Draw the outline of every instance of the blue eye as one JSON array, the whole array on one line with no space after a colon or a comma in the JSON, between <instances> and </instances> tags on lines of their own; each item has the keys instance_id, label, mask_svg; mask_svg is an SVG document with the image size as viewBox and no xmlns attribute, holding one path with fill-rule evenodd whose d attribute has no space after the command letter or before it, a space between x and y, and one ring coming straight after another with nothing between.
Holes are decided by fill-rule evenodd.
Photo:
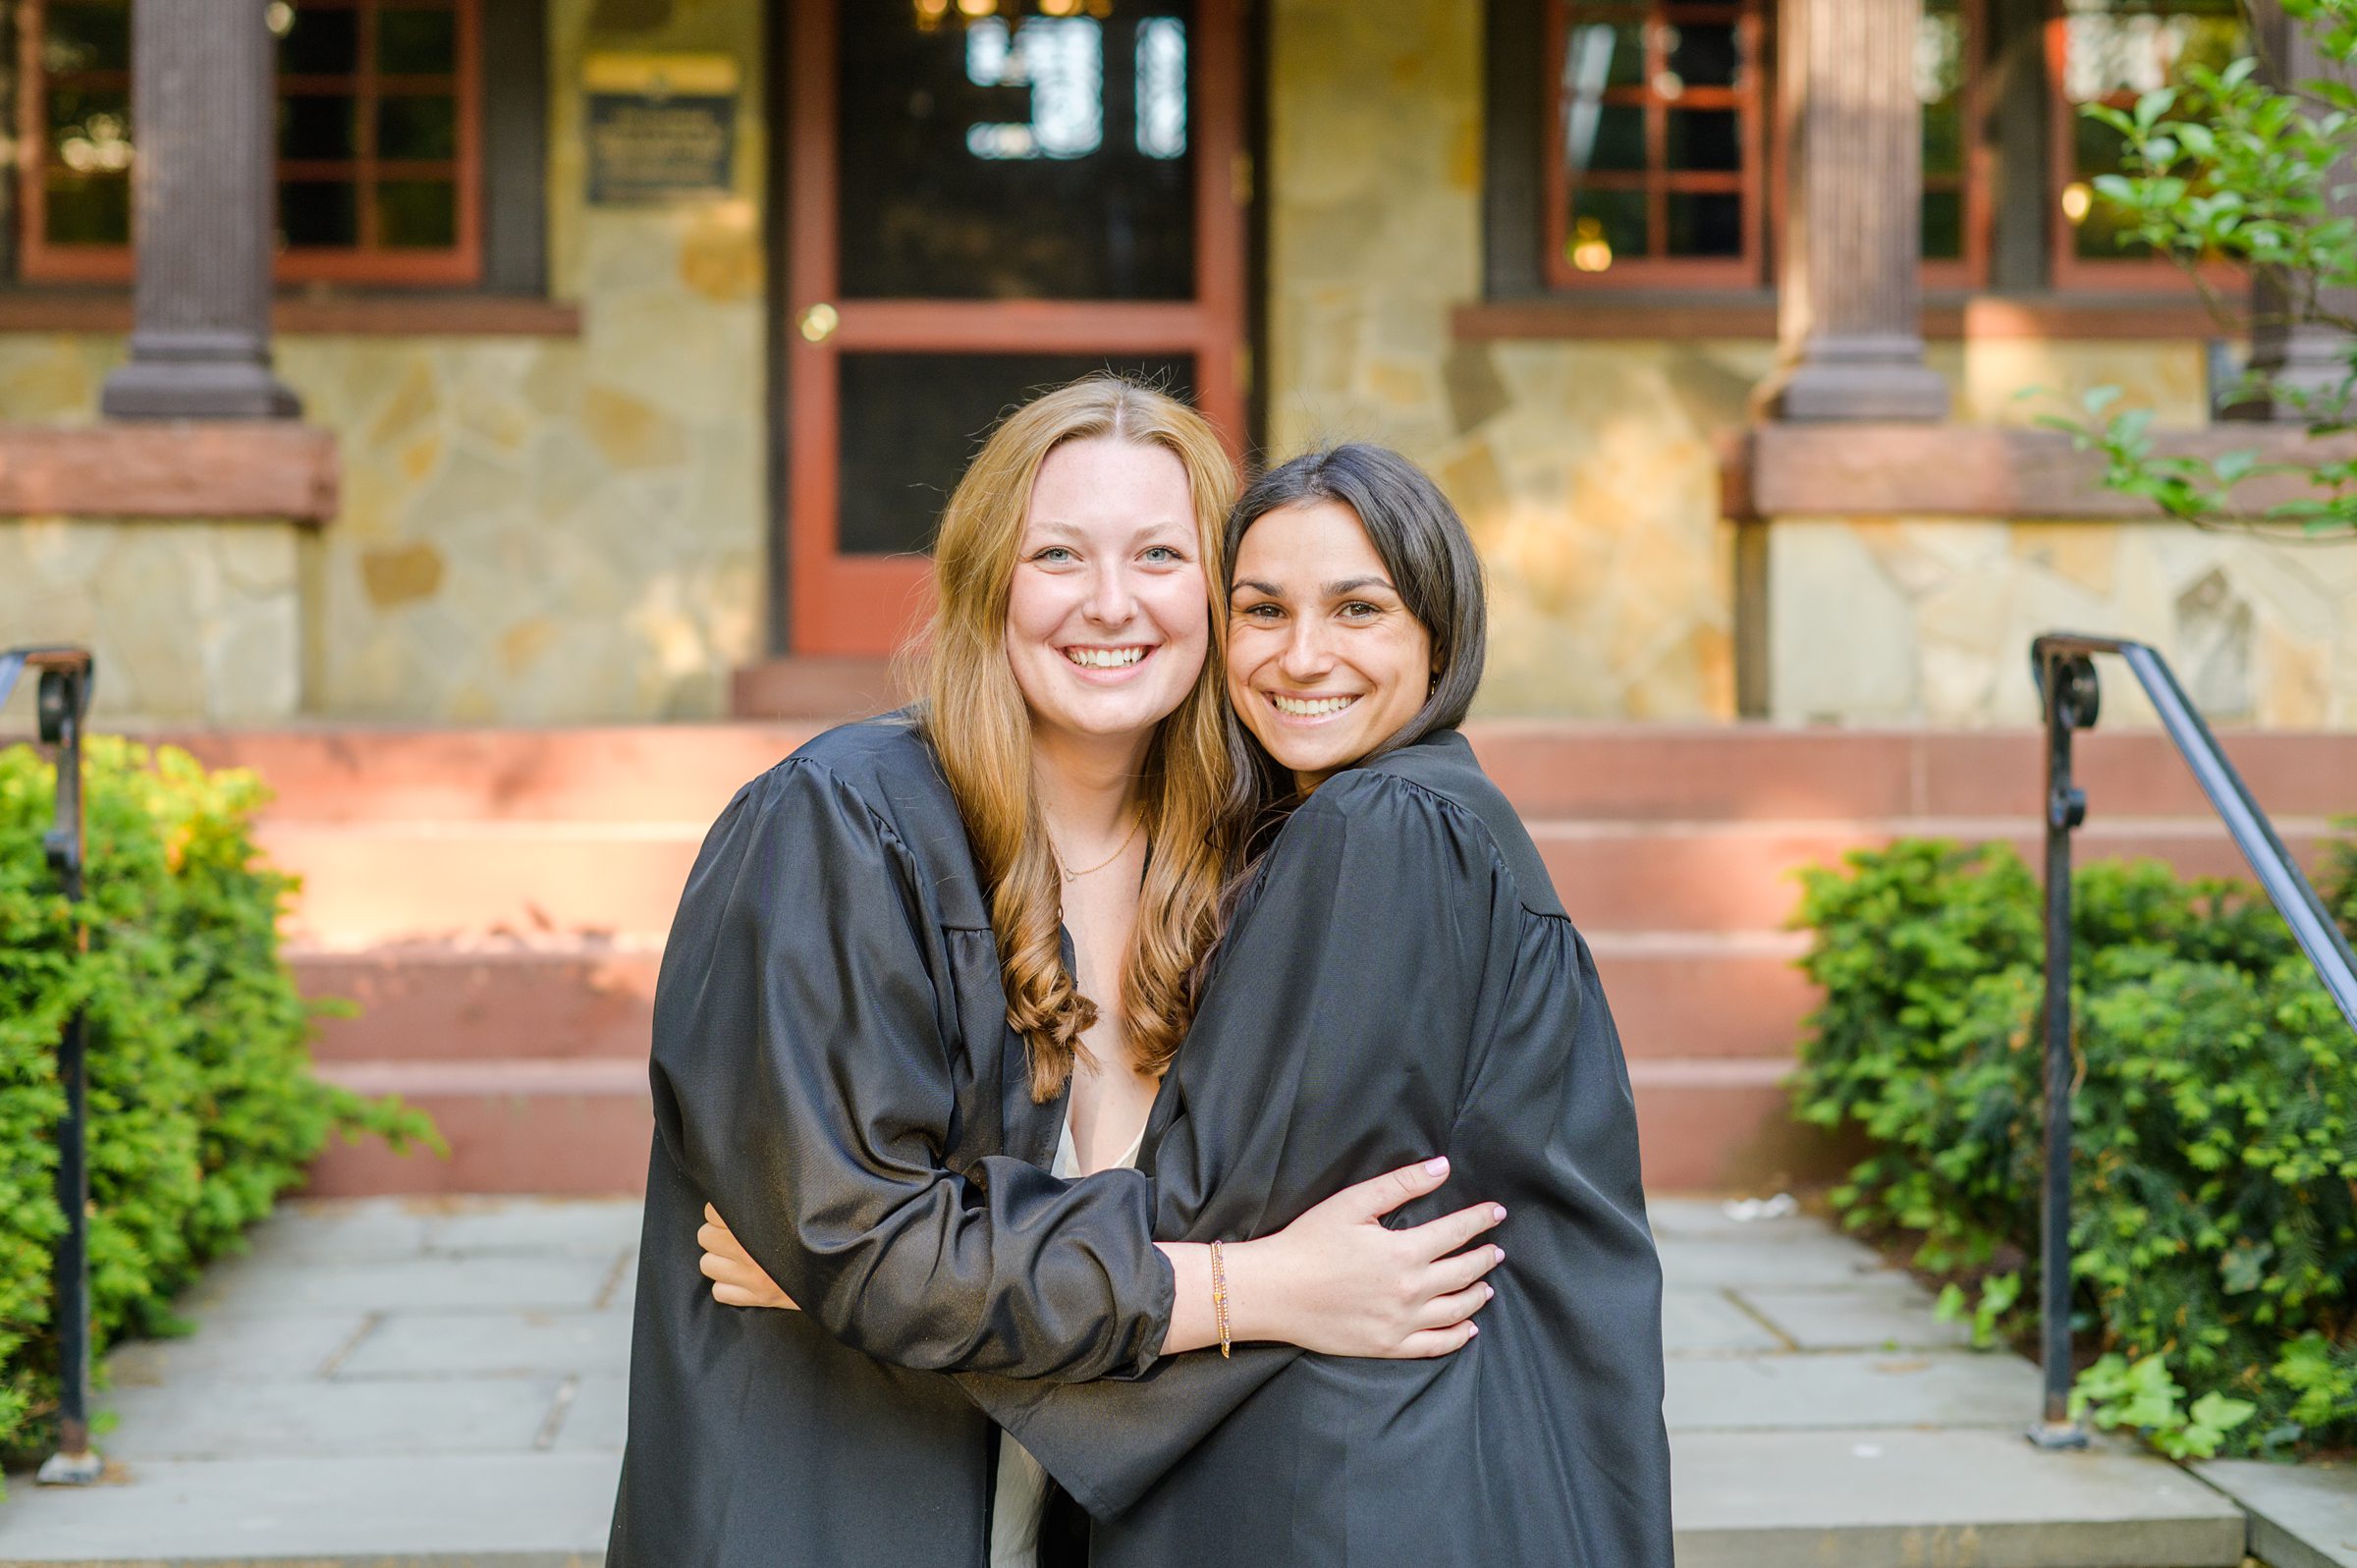
<instances>
[{"instance_id":1,"label":"blue eye","mask_svg":"<svg viewBox=\"0 0 2357 1568\"><path fill-rule=\"evenodd\" d=\"M1036 563L1055 565L1066 564L1077 558L1069 547L1059 546L1050 546L1036 553L1032 559Z\"/></svg>"},{"instance_id":2,"label":"blue eye","mask_svg":"<svg viewBox=\"0 0 2357 1568\"><path fill-rule=\"evenodd\" d=\"M1182 563L1183 558L1178 550L1169 546L1154 546L1147 549L1144 553L1146 559L1153 564L1162 565L1174 565Z\"/></svg>"}]
</instances>

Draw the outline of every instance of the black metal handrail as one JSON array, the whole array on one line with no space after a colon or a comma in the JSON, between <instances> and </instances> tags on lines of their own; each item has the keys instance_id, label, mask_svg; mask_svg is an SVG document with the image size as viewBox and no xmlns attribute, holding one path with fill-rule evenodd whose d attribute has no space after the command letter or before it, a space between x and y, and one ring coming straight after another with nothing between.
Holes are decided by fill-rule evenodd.
<instances>
[{"instance_id":1,"label":"black metal handrail","mask_svg":"<svg viewBox=\"0 0 2357 1568\"><path fill-rule=\"evenodd\" d=\"M99 1480L104 1466L89 1444L90 1325L88 1243L89 1183L86 1155L87 1053L86 1016L79 1008L69 1020L59 1046L58 1072L67 1105L56 1137L55 1194L67 1225L53 1258L60 1391L58 1448L37 1471L38 1482L51 1485L89 1485ZM43 839L46 860L70 905L83 898L85 879L83 726L95 679L92 654L79 647L46 646L0 651L0 703L4 703L26 669L38 671L36 710L39 740L57 750L53 825ZM87 927L77 920L75 942L86 950Z\"/></svg>"},{"instance_id":2,"label":"black metal handrail","mask_svg":"<svg viewBox=\"0 0 2357 1568\"><path fill-rule=\"evenodd\" d=\"M2072 1054L2071 835L2085 820L2087 799L2072 778L2072 735L2098 722L2101 690L2092 656L2106 654L2122 657L2150 699L2165 730L2185 761L2266 892L2353 1031L2357 1031L2357 957L2159 651L2130 639L2052 632L2034 640L2031 654L2047 726L2045 1040L2046 1153L2042 1251L2042 1317L2045 1385L2042 1418L2029 1436L2046 1447L2083 1447L2087 1434L2070 1420L2069 1241Z\"/></svg>"}]
</instances>

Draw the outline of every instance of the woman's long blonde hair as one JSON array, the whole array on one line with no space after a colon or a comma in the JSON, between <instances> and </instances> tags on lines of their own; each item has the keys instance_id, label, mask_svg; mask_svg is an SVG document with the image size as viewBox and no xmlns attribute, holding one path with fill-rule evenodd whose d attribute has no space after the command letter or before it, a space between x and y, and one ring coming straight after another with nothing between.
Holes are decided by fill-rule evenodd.
<instances>
[{"instance_id":1,"label":"woman's long blonde hair","mask_svg":"<svg viewBox=\"0 0 2357 1568\"><path fill-rule=\"evenodd\" d=\"M1151 847L1132 946L1123 969L1121 995L1135 1069L1158 1077L1167 1067L1191 1018L1196 962L1216 940L1220 891L1227 860L1225 812L1234 771L1225 724L1223 530L1236 487L1234 468L1209 422L1179 401L1126 379L1100 374L1046 394L1007 417L990 436L948 501L935 549L936 613L917 648L923 725L960 808L989 898L1005 980L1009 1023L1028 1042L1033 1099L1043 1103L1064 1091L1076 1060L1090 1060L1079 1037L1099 1016L1063 962L1061 876L1040 813L1032 772L1030 721L1004 646L1012 580L1037 472L1049 453L1066 442L1103 437L1164 448L1179 460L1188 480L1206 590L1210 636L1204 675L1155 732L1140 781L1142 824Z\"/></svg>"}]
</instances>

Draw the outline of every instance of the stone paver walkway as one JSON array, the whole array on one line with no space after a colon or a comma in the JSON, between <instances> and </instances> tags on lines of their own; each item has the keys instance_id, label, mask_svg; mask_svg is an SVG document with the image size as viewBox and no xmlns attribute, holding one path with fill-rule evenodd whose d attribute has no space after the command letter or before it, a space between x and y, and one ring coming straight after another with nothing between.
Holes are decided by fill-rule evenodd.
<instances>
[{"instance_id":1,"label":"stone paver walkway","mask_svg":"<svg viewBox=\"0 0 2357 1568\"><path fill-rule=\"evenodd\" d=\"M2219 1460L2195 1466L2201 1476L2232 1496L2251 1516L2251 1550L2274 1568L2357 1568L2357 1463L2282 1466L2252 1461Z\"/></svg>"},{"instance_id":2,"label":"stone paver walkway","mask_svg":"<svg viewBox=\"0 0 2357 1568\"><path fill-rule=\"evenodd\" d=\"M0 1512L0 1568L83 1564L588 1568L600 1562L622 1441L635 1205L481 1199L293 1204L257 1231L252 1255L215 1269L187 1305L202 1325L192 1339L128 1347L112 1360L113 1484L82 1491L42 1489L16 1476ZM1668 1282L1670 1394L1681 1568L1898 1568L1902 1564L1980 1564L2018 1568L2202 1568L2242 1560L2244 1514L2185 1471L2116 1442L2071 1456L2036 1453L2018 1435L2037 1405L2036 1371L2010 1354L1972 1354L1958 1330L1933 1323L1923 1291L1813 1218L1749 1217L1717 1201L1661 1200L1654 1209ZM2276 1568L2348 1563L2327 1554Z\"/></svg>"},{"instance_id":3,"label":"stone paver walkway","mask_svg":"<svg viewBox=\"0 0 2357 1568\"><path fill-rule=\"evenodd\" d=\"M345 1565L466 1565L469 1568L592 1568L601 1562L619 1469L639 1206L633 1202L457 1199L290 1203L254 1231L251 1253L213 1268L183 1305L200 1325L192 1338L129 1345L110 1358L112 1385L99 1399L120 1421L101 1441L112 1483L83 1490L40 1488L13 1474L0 1512L0 1564Z\"/></svg>"}]
</instances>

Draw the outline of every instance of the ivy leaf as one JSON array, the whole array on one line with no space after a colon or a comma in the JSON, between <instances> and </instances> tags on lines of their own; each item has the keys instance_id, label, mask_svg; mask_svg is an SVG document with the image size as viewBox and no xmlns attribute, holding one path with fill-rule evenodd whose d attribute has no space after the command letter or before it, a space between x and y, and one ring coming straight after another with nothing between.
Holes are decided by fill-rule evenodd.
<instances>
[{"instance_id":1,"label":"ivy leaf","mask_svg":"<svg viewBox=\"0 0 2357 1568\"><path fill-rule=\"evenodd\" d=\"M2220 1273L2223 1289L2230 1295L2245 1294L2258 1289L2263 1279L2265 1267L2275 1254L2273 1245L2264 1241L2240 1244L2227 1250L2220 1259Z\"/></svg>"}]
</instances>

